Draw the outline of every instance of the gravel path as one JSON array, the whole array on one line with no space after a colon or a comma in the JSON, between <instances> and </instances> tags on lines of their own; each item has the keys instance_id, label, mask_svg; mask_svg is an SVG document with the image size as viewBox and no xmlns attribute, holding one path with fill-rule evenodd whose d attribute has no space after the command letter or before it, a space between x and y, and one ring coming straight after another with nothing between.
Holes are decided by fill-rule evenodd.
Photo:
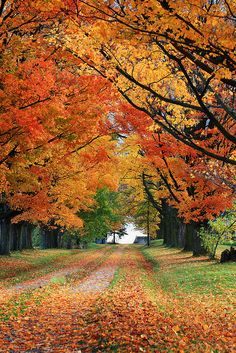
<instances>
[{"instance_id":1,"label":"gravel path","mask_svg":"<svg viewBox=\"0 0 236 353\"><path fill-rule=\"evenodd\" d=\"M101 292L107 288L111 282L114 276L117 266L110 267L106 266L107 267L103 267L98 270L94 272L85 280L81 283L75 288L73 290L76 292L88 292L97 293Z\"/></svg>"},{"instance_id":2,"label":"gravel path","mask_svg":"<svg viewBox=\"0 0 236 353\"><path fill-rule=\"evenodd\" d=\"M73 287L72 291L78 293L83 293L98 294L102 292L109 286L113 279L116 270L119 266L122 256L124 248L117 248L112 254L109 259L106 260L104 264L100 268L93 272L91 274L75 287Z\"/></svg>"}]
</instances>

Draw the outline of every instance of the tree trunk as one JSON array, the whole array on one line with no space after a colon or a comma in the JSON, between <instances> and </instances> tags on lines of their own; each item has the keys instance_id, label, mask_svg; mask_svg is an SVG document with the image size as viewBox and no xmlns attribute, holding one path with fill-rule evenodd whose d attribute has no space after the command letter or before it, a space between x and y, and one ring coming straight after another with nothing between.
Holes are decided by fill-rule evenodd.
<instances>
[{"instance_id":1,"label":"tree trunk","mask_svg":"<svg viewBox=\"0 0 236 353\"><path fill-rule=\"evenodd\" d=\"M182 219L178 218L177 214L177 210L167 204L164 199L162 202L162 215L160 224L159 235L163 237L163 244L167 246L172 247L182 248L186 251L192 251L194 256L205 255L206 251L202 245L199 233L200 228L203 224L202 223L194 222L193 221L187 224L184 223Z\"/></svg>"},{"instance_id":2,"label":"tree trunk","mask_svg":"<svg viewBox=\"0 0 236 353\"><path fill-rule=\"evenodd\" d=\"M10 253L10 221L4 218L0 220L0 255L9 255Z\"/></svg>"},{"instance_id":3,"label":"tree trunk","mask_svg":"<svg viewBox=\"0 0 236 353\"><path fill-rule=\"evenodd\" d=\"M19 250L18 249L18 233L17 224L13 224L11 223L9 228L10 244L10 250L13 251Z\"/></svg>"},{"instance_id":4,"label":"tree trunk","mask_svg":"<svg viewBox=\"0 0 236 353\"><path fill-rule=\"evenodd\" d=\"M201 239L199 235L199 232L202 225L202 223L193 222L193 221L187 224L186 225L186 238L184 250L188 251L192 251L194 256L206 255L207 251L204 248L202 244Z\"/></svg>"},{"instance_id":5,"label":"tree trunk","mask_svg":"<svg viewBox=\"0 0 236 353\"><path fill-rule=\"evenodd\" d=\"M159 227L159 229L157 231L157 238L159 239L163 239L163 244L167 243L166 242L164 229L164 225L163 216L161 216Z\"/></svg>"},{"instance_id":6,"label":"tree trunk","mask_svg":"<svg viewBox=\"0 0 236 353\"><path fill-rule=\"evenodd\" d=\"M66 249L72 249L72 240L70 234L67 238L66 247Z\"/></svg>"},{"instance_id":7,"label":"tree trunk","mask_svg":"<svg viewBox=\"0 0 236 353\"><path fill-rule=\"evenodd\" d=\"M193 247L193 228L191 223L185 225L185 240L184 249L182 250L187 251L192 251Z\"/></svg>"},{"instance_id":8,"label":"tree trunk","mask_svg":"<svg viewBox=\"0 0 236 353\"><path fill-rule=\"evenodd\" d=\"M162 219L161 221L162 225L163 240L163 244L167 246L169 246L171 245L171 241L169 225L169 218L168 207L165 201L166 200L162 200Z\"/></svg>"},{"instance_id":9,"label":"tree trunk","mask_svg":"<svg viewBox=\"0 0 236 353\"><path fill-rule=\"evenodd\" d=\"M182 247L183 240L182 239L184 236L183 231L182 222L177 216L177 210L170 206L166 204L166 203L163 199L162 205L162 209L163 211L160 226L160 232L163 237L163 242L166 246L175 247ZM181 229L180 231L180 227L182 227Z\"/></svg>"},{"instance_id":10,"label":"tree trunk","mask_svg":"<svg viewBox=\"0 0 236 353\"><path fill-rule=\"evenodd\" d=\"M46 227L42 227L40 232L41 234L41 248L43 249L58 248L58 230L56 229L50 229ZM68 245L65 247L69 246L71 245Z\"/></svg>"},{"instance_id":11,"label":"tree trunk","mask_svg":"<svg viewBox=\"0 0 236 353\"><path fill-rule=\"evenodd\" d=\"M32 237L33 225L27 222L23 222L22 224L21 222L21 249L31 249L33 248L32 243Z\"/></svg>"},{"instance_id":12,"label":"tree trunk","mask_svg":"<svg viewBox=\"0 0 236 353\"><path fill-rule=\"evenodd\" d=\"M194 224L193 227L193 247L192 252L193 250L193 256L207 255L207 252L202 243L199 233L200 229L202 225L202 223L191 222Z\"/></svg>"},{"instance_id":13,"label":"tree trunk","mask_svg":"<svg viewBox=\"0 0 236 353\"><path fill-rule=\"evenodd\" d=\"M178 232L178 247L180 248L184 248L185 244L186 230L186 225L183 221L179 219Z\"/></svg>"},{"instance_id":14,"label":"tree trunk","mask_svg":"<svg viewBox=\"0 0 236 353\"><path fill-rule=\"evenodd\" d=\"M63 233L61 232L59 233L58 234L57 240L58 242L58 248L62 248L63 244Z\"/></svg>"}]
</instances>

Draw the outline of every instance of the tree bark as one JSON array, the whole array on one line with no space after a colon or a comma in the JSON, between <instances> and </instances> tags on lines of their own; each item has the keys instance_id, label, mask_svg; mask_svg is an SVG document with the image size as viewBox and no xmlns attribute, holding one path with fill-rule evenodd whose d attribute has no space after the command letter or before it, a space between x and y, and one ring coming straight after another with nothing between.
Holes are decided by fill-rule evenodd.
<instances>
[{"instance_id":1,"label":"tree bark","mask_svg":"<svg viewBox=\"0 0 236 353\"><path fill-rule=\"evenodd\" d=\"M186 224L185 227L185 240L184 249L182 250L187 251L192 251L193 247L193 245L192 226L191 224Z\"/></svg>"},{"instance_id":2,"label":"tree bark","mask_svg":"<svg viewBox=\"0 0 236 353\"><path fill-rule=\"evenodd\" d=\"M10 234L9 230L10 226L10 221L4 218L0 220L0 255L9 255L10 253Z\"/></svg>"},{"instance_id":3,"label":"tree bark","mask_svg":"<svg viewBox=\"0 0 236 353\"><path fill-rule=\"evenodd\" d=\"M191 251L193 252L193 256L195 256L206 255L207 253L206 248L205 250L203 246L199 234L200 229L203 224L201 223L195 222L193 221L188 224L186 224L186 240L184 250Z\"/></svg>"},{"instance_id":4,"label":"tree bark","mask_svg":"<svg viewBox=\"0 0 236 353\"><path fill-rule=\"evenodd\" d=\"M41 236L41 248L43 249L58 248L58 230L56 229L51 229L47 227L42 227L40 232ZM67 244L66 247L70 246L68 242L68 246Z\"/></svg>"},{"instance_id":5,"label":"tree bark","mask_svg":"<svg viewBox=\"0 0 236 353\"><path fill-rule=\"evenodd\" d=\"M186 232L186 225L183 221L179 219L178 236L178 247L180 248L184 248L185 244Z\"/></svg>"}]
</instances>

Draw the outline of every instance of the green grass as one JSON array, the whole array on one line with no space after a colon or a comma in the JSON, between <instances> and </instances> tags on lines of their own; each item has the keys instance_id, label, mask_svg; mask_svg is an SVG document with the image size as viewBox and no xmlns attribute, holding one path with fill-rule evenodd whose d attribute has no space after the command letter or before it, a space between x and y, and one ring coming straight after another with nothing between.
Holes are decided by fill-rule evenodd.
<instances>
[{"instance_id":1,"label":"green grass","mask_svg":"<svg viewBox=\"0 0 236 353\"><path fill-rule=\"evenodd\" d=\"M119 268L115 270L114 276L109 286L110 289L111 287L111 289L115 287L120 280L125 279L125 275L124 270L123 272L121 268Z\"/></svg>"},{"instance_id":2,"label":"green grass","mask_svg":"<svg viewBox=\"0 0 236 353\"><path fill-rule=\"evenodd\" d=\"M193 258L190 253L183 252L177 249L171 249L163 247L160 241L153 241L151 248L143 247L142 251L147 260L152 264L157 280L161 287L166 292L171 292L176 294L185 293L191 294L192 293L218 295L224 296L223 295L235 287L236 273L235 275L236 263L229 263L221 264L215 261L211 261L206 258Z\"/></svg>"},{"instance_id":3,"label":"green grass","mask_svg":"<svg viewBox=\"0 0 236 353\"><path fill-rule=\"evenodd\" d=\"M165 291L180 292L192 293L193 292L197 293L210 294L219 294L224 295L225 290L235 287L235 264L230 264L228 263L223 265L213 264L207 266L201 265L192 268L188 265L184 266L180 268L174 267L170 270L165 272L160 276L159 281L162 287Z\"/></svg>"},{"instance_id":4,"label":"green grass","mask_svg":"<svg viewBox=\"0 0 236 353\"><path fill-rule=\"evenodd\" d=\"M64 285L67 281L67 280L65 276L56 276L52 278L51 278L50 282L53 284Z\"/></svg>"},{"instance_id":5,"label":"green grass","mask_svg":"<svg viewBox=\"0 0 236 353\"><path fill-rule=\"evenodd\" d=\"M99 249L103 248L106 244L99 244L93 243L89 243L87 246L87 248L83 250L89 249L87 250L94 249Z\"/></svg>"},{"instance_id":6,"label":"green grass","mask_svg":"<svg viewBox=\"0 0 236 353\"><path fill-rule=\"evenodd\" d=\"M7 256L1 256L0 259L7 258L13 260L11 261L18 260L25 261L33 265L37 266L42 264L43 265L49 263L53 261L57 258L63 256L71 255L76 253L79 251L77 250L55 249L48 249L44 250L34 249L29 249L31 250L16 251L12 252L10 256L6 257Z\"/></svg>"},{"instance_id":7,"label":"green grass","mask_svg":"<svg viewBox=\"0 0 236 353\"><path fill-rule=\"evenodd\" d=\"M232 240L228 240L228 241L221 242L223 243L220 245L225 246L234 246L235 248L236 244L236 241Z\"/></svg>"}]
</instances>

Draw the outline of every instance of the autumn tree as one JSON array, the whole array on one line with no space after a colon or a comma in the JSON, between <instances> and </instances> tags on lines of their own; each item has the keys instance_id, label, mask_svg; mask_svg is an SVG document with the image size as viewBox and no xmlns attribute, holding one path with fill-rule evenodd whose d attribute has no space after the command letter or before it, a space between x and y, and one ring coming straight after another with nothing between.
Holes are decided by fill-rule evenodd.
<instances>
[{"instance_id":1,"label":"autumn tree","mask_svg":"<svg viewBox=\"0 0 236 353\"><path fill-rule=\"evenodd\" d=\"M156 206L151 202L143 184L143 170L148 167L142 160L138 158L137 149L129 143L132 141L127 141L127 146L123 145L120 151L121 155L123 175L121 172L121 176L119 189L121 193L122 208L121 212L127 223L133 222L136 227L145 233L149 230L150 237L154 240L157 236L157 232L159 228L161 207L160 202L156 200Z\"/></svg>"},{"instance_id":2,"label":"autumn tree","mask_svg":"<svg viewBox=\"0 0 236 353\"><path fill-rule=\"evenodd\" d=\"M166 188L170 205L178 210L179 216L191 224L198 223L214 216L227 205L227 194L231 203L235 187L234 173L235 157L235 78L235 57L234 53L235 39L235 5L228 1L210 2L166 1L118 1L86 1L78 1L74 7L68 2L67 12L71 20L63 40L57 38L58 43L83 61L88 67L109 80L132 106L144 114L139 114L139 128L145 129L145 114L154 121L153 131L155 140L161 137L168 152L168 138L175 147L167 157L160 142L153 142L157 151L152 150L153 157L161 152L163 158L155 172L158 172L158 187L161 179L162 188ZM224 200L218 207L220 194L222 184ZM179 179L183 170L183 183ZM182 169L178 170L178 163ZM79 39L81 44L77 44Z\"/></svg>"},{"instance_id":3,"label":"autumn tree","mask_svg":"<svg viewBox=\"0 0 236 353\"><path fill-rule=\"evenodd\" d=\"M149 200L157 210L171 212L174 226L192 224L194 232L195 226L215 216L231 204L235 187L234 171L235 159L235 56L234 51L235 15L235 5L228 1L211 2L203 1L143 1L70 1L42 1L2 1L0 6L1 25L1 60L2 68L0 134L0 188L3 211L1 221L1 230L2 243L9 244L8 228L13 217L15 222L31 222L54 227L81 227L84 223L78 216L78 212L87 212L93 204L97 189L107 186L112 190L116 189L119 176L117 142L110 136L135 134L130 144L141 160L138 177ZM125 104L117 93L129 103ZM126 157L132 160L133 156L129 153Z\"/></svg>"},{"instance_id":4,"label":"autumn tree","mask_svg":"<svg viewBox=\"0 0 236 353\"><path fill-rule=\"evenodd\" d=\"M121 135L126 133L126 141L121 147L124 157L127 161L127 167L126 179L129 184L136 185L140 193L144 190L152 206L160 213L161 217L160 228L159 233L163 238L166 245L181 247L187 250L193 250L193 254L198 254L203 251L199 235L199 230L208 220L213 218L228 207L231 207L234 196L230 185L222 184L217 178L212 178L207 170L207 166L209 162L206 157L196 159L196 151L189 147L179 141L174 140L170 134L160 131L156 131L150 118L146 117L143 121L146 125L146 129L143 124L141 129L135 126L140 121L135 119L136 111L131 109L122 121L121 115L118 120ZM127 139L127 124L132 133Z\"/></svg>"},{"instance_id":5,"label":"autumn tree","mask_svg":"<svg viewBox=\"0 0 236 353\"><path fill-rule=\"evenodd\" d=\"M68 5L68 10L72 20L70 29L68 27L67 36L60 44L79 54L82 59L102 75L112 81L122 95L135 107L145 112L154 120L157 125L188 146L192 147L202 154L214 159L235 165L235 112L234 107L235 103L234 90L236 85L234 77L235 71L235 4L231 1L208 2L204 1L177 1L173 2L167 1L98 1L77 1L77 7ZM212 129L211 138L202 133L207 129ZM93 49L92 56L85 48L86 44ZM74 42L80 38L83 49ZM212 133L215 143L212 145Z\"/></svg>"},{"instance_id":6,"label":"autumn tree","mask_svg":"<svg viewBox=\"0 0 236 353\"><path fill-rule=\"evenodd\" d=\"M82 227L84 222L77 215L78 211L87 210L93 203L97 189L106 186L115 189L117 185L116 174L113 165L115 143L111 137L111 125L107 119L112 103L112 90L108 81L97 75L84 76L79 69L78 63L70 53L64 53L53 43L53 39L62 22L64 14L60 11L61 2L48 2L46 9L44 1L9 2L1 1L1 9L1 57L2 69L0 135L0 178L1 204L4 211L1 215L1 243L3 247L1 253L9 252L11 220L22 224L26 221L30 223L38 223L45 227ZM17 231L13 237L18 239ZM114 173L111 180L110 173Z\"/></svg>"}]
</instances>

